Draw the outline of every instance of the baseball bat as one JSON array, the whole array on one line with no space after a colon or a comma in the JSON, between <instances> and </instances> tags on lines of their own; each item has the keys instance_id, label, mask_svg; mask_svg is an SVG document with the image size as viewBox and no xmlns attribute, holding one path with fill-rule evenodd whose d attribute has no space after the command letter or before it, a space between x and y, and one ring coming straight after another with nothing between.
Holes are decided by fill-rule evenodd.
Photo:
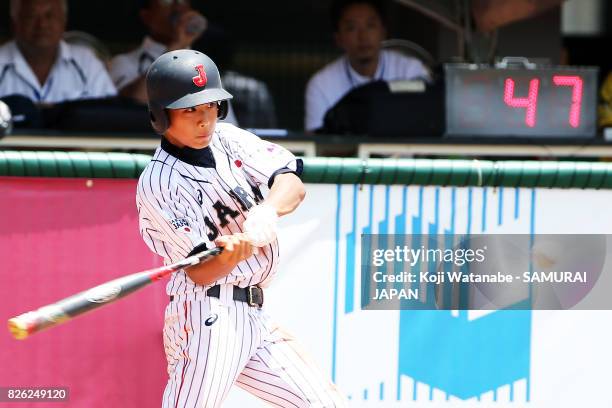
<instances>
[{"instance_id":1,"label":"baseball bat","mask_svg":"<svg viewBox=\"0 0 612 408\"><path fill-rule=\"evenodd\" d=\"M222 252L222 248L217 247L201 252L172 264L127 275L107 282L35 310L19 315L8 320L8 328L14 338L20 340L45 329L59 325L89 311L94 310L104 305L114 302L135 292L150 284L159 280L182 268L195 265L206 261Z\"/></svg>"}]
</instances>

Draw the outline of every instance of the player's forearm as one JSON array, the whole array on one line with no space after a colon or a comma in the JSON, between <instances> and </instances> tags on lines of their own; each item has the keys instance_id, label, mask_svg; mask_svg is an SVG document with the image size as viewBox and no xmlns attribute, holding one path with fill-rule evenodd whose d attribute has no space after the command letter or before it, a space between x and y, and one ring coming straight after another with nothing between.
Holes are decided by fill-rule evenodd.
<instances>
[{"instance_id":1,"label":"player's forearm","mask_svg":"<svg viewBox=\"0 0 612 408\"><path fill-rule=\"evenodd\" d=\"M233 270L236 265L232 263L224 263L220 262L219 258L214 258L207 262L192 266L186 269L186 273L193 282L199 285L208 286L220 279L228 275Z\"/></svg>"},{"instance_id":2,"label":"player's forearm","mask_svg":"<svg viewBox=\"0 0 612 408\"><path fill-rule=\"evenodd\" d=\"M278 215L281 216L288 214L294 211L304 199L305 195L305 187L301 180L294 173L284 173L275 177L274 182L266 199L265 203L272 206L276 209Z\"/></svg>"}]
</instances>

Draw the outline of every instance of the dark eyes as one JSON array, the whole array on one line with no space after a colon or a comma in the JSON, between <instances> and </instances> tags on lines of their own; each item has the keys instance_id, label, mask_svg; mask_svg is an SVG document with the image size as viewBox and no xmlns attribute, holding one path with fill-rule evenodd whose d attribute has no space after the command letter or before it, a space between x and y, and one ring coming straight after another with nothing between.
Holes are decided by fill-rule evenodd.
<instances>
[{"instance_id":1,"label":"dark eyes","mask_svg":"<svg viewBox=\"0 0 612 408\"><path fill-rule=\"evenodd\" d=\"M216 106L217 106L217 103L215 102L210 102L200 105L202 106L206 109L211 109ZM197 107L193 106L195 107L184 108L183 112L188 113L192 113L197 112Z\"/></svg>"}]
</instances>

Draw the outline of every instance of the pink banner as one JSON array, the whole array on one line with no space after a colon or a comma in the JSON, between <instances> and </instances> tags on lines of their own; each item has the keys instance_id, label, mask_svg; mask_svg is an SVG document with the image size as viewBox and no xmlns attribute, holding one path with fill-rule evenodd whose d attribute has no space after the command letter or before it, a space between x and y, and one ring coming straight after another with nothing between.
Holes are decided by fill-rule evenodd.
<instances>
[{"instance_id":1,"label":"pink banner","mask_svg":"<svg viewBox=\"0 0 612 408\"><path fill-rule=\"evenodd\" d=\"M68 387L70 395L68 403L21 403L14 406L123 407L159 407L167 376L162 341L163 312L166 302L165 281L153 285L127 298L21 341L14 340L6 328L6 321L11 317L53 302L109 280L161 264L161 260L148 250L139 235L135 197L136 181L132 180L24 178L0 178L0 257L2 264L0 271L0 316L5 328L0 337L0 387Z\"/></svg>"}]
</instances>

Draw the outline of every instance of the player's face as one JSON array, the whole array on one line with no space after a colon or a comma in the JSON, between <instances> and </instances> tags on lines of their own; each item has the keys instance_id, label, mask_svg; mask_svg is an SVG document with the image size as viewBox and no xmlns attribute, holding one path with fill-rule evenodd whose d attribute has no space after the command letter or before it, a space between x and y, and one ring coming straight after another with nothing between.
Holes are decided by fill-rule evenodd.
<instances>
[{"instance_id":1,"label":"player's face","mask_svg":"<svg viewBox=\"0 0 612 408\"><path fill-rule=\"evenodd\" d=\"M338 29L335 35L337 45L344 50L351 61L369 62L371 60L377 58L381 47L381 42L385 39L386 33L383 23L378 13L371 5L364 3L356 3L346 8L342 14L338 24Z\"/></svg>"},{"instance_id":2,"label":"player's face","mask_svg":"<svg viewBox=\"0 0 612 408\"><path fill-rule=\"evenodd\" d=\"M65 29L66 19L66 15L61 0L23 0L19 8L14 24L14 31L15 37L20 46L41 50L54 49L58 46Z\"/></svg>"},{"instance_id":3,"label":"player's face","mask_svg":"<svg viewBox=\"0 0 612 408\"><path fill-rule=\"evenodd\" d=\"M170 126L165 134L166 138L173 144L178 147L188 147L196 149L201 149L208 146L214 133L217 120L217 115L218 107L216 102L212 102L184 109L170 109L167 111L170 119Z\"/></svg>"}]
</instances>

